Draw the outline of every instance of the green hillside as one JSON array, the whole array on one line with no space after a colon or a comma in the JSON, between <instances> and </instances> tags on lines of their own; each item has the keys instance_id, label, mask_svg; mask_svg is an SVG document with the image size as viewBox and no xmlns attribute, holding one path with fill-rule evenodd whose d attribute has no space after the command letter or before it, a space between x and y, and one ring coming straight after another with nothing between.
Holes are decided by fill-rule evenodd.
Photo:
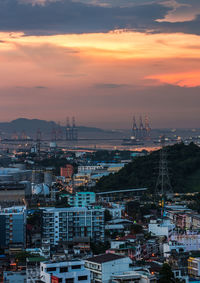
<instances>
[{"instance_id":1,"label":"green hillside","mask_svg":"<svg viewBox=\"0 0 200 283\"><path fill-rule=\"evenodd\" d=\"M190 145L178 144L171 146L166 147L168 164L170 178L172 187L174 192L185 192L200 191L200 148L192 142ZM128 164L116 174L110 174L109 176L103 177L100 179L95 188L95 191L103 191L117 189L145 187L149 188L152 193L155 189L155 185L157 180L159 163L159 151L156 151L147 156L139 157L132 162Z\"/></svg>"}]
</instances>

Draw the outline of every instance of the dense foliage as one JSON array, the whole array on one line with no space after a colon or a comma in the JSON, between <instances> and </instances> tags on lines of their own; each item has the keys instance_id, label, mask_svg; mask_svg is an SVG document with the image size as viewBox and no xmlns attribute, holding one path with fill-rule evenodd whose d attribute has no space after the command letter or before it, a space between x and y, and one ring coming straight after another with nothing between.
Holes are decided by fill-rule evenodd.
<instances>
[{"instance_id":1,"label":"dense foliage","mask_svg":"<svg viewBox=\"0 0 200 283\"><path fill-rule=\"evenodd\" d=\"M114 150L116 151L110 150L98 150L92 153L88 153L86 154L86 158L87 158L93 162L118 162L121 160L126 160L131 158L131 152L126 150L122 151Z\"/></svg>"},{"instance_id":2,"label":"dense foliage","mask_svg":"<svg viewBox=\"0 0 200 283\"><path fill-rule=\"evenodd\" d=\"M95 191L101 191L121 189L132 188L139 188L146 187L152 192L154 191L158 174L159 160L159 151L155 151L148 155L135 158L134 161L128 164L117 173L106 176L101 178L95 187ZM167 156L169 171L171 182L172 187L175 192L183 192L200 191L200 148L192 142L187 146L182 143L166 147Z\"/></svg>"}]
</instances>

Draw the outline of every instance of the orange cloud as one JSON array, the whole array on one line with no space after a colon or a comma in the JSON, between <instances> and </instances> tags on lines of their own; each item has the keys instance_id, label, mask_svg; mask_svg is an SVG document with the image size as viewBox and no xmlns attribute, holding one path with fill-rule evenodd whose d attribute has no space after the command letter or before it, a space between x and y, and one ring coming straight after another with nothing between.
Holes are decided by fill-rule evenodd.
<instances>
[{"instance_id":1,"label":"orange cloud","mask_svg":"<svg viewBox=\"0 0 200 283\"><path fill-rule=\"evenodd\" d=\"M146 77L147 79L151 79L156 80L162 83L163 84L169 84L178 86L183 87L196 87L200 86L200 81L199 79L200 75L200 71L196 71L194 72L175 73L168 74L156 75Z\"/></svg>"}]
</instances>

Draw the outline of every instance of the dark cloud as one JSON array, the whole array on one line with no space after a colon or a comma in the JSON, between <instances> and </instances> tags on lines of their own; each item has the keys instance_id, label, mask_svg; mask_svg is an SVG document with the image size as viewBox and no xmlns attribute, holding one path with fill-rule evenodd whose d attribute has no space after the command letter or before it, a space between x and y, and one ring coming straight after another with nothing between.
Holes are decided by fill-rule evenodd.
<instances>
[{"instance_id":1,"label":"dark cloud","mask_svg":"<svg viewBox=\"0 0 200 283\"><path fill-rule=\"evenodd\" d=\"M50 1L40 1L46 5L33 5L24 1L10 0L0 0L0 29L6 31L23 31L27 34L46 34L69 33L100 32L106 32L115 29L132 29L141 31L162 32L181 32L199 34L200 17L198 15L194 20L183 22L156 22L157 19L163 19L170 12L174 10L173 6L165 6L163 0L157 1L137 1L139 0L132 1L128 0L115 2L111 0L105 1L91 1L79 2L70 0ZM184 0L176 0L181 7L175 9L182 11L181 9L187 9L186 4ZM200 8L199 2L193 0L191 5ZM99 3L103 5L107 3L109 6L99 6ZM33 4L38 1L32 1Z\"/></svg>"},{"instance_id":2,"label":"dark cloud","mask_svg":"<svg viewBox=\"0 0 200 283\"><path fill-rule=\"evenodd\" d=\"M120 88L130 86L126 84L122 84L110 83L103 83L101 84L95 84L95 88L101 88L99 89L106 88L112 88L110 89L115 88Z\"/></svg>"},{"instance_id":3,"label":"dark cloud","mask_svg":"<svg viewBox=\"0 0 200 283\"><path fill-rule=\"evenodd\" d=\"M114 29L126 29L149 32L180 32L196 34L200 35L200 16L198 16L198 10L200 14L200 0L191 0L189 3L185 0L168 1L162 0L109 0L78 0L61 0L57 1L51 0L31 0L27 1L19 0L0 0L0 31L22 31L28 34L36 34L43 35L65 33L80 33L103 32L107 32ZM156 21L159 19L167 19L167 15L173 13L174 17L187 14L187 10L195 16L184 22L171 22L167 21L161 22ZM43 3L41 5L33 3Z\"/></svg>"},{"instance_id":4,"label":"dark cloud","mask_svg":"<svg viewBox=\"0 0 200 283\"><path fill-rule=\"evenodd\" d=\"M48 87L44 86L39 86L27 87L21 86L17 86L17 88L22 89L48 89Z\"/></svg>"},{"instance_id":5,"label":"dark cloud","mask_svg":"<svg viewBox=\"0 0 200 283\"><path fill-rule=\"evenodd\" d=\"M143 4L142 3L132 7L105 7L64 0L56 2L48 2L44 5L33 5L29 3L18 2L17 0L0 0L0 29L3 31L23 31L27 34L45 34L68 33L100 32L106 32L115 29L129 29L146 30L147 28L151 28L156 19L163 18L170 10L170 8L157 3Z\"/></svg>"},{"instance_id":6,"label":"dark cloud","mask_svg":"<svg viewBox=\"0 0 200 283\"><path fill-rule=\"evenodd\" d=\"M200 22L200 16L198 16L192 21L179 22L171 23L167 22L163 22L154 25L154 32L158 32L171 33L176 32L192 34L200 35L200 28L199 30Z\"/></svg>"},{"instance_id":7,"label":"dark cloud","mask_svg":"<svg viewBox=\"0 0 200 283\"><path fill-rule=\"evenodd\" d=\"M47 87L43 86L35 86L36 89L47 89Z\"/></svg>"}]
</instances>

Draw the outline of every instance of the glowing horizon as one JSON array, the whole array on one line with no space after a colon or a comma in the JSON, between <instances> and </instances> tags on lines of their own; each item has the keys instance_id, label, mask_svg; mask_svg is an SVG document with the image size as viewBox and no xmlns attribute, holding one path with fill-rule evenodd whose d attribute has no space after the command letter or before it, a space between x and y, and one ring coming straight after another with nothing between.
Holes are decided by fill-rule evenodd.
<instances>
[{"instance_id":1,"label":"glowing horizon","mask_svg":"<svg viewBox=\"0 0 200 283\"><path fill-rule=\"evenodd\" d=\"M170 11L166 10L165 15L152 20L150 24L146 24L145 30L134 28L115 29L106 31L95 31L77 33L59 32L41 35L39 33L33 34L23 31L19 32L13 31L0 31L0 71L1 79L0 88L1 102L0 121L12 120L18 117L38 118L48 120L63 120L67 116L75 115L82 124L104 127L126 128L131 118L134 113L149 113L156 127L167 127L197 126L200 121L199 113L200 61L200 34L187 32L188 27L184 25L188 21L195 22L200 5L194 0L195 8L181 4L179 0L169 1L157 6L157 1L153 0L152 5L160 9L172 7ZM98 6L94 1L91 7L102 13L102 5ZM42 11L48 10L48 0L43 2ZM144 22L147 17L145 7L141 7L145 9L142 15ZM181 21L186 29L179 32ZM26 9L28 4L24 5L20 4L20 9ZM77 0L76 5L82 9L84 4L80 4ZM33 10L38 9L39 5L32 5ZM172 26L177 27L174 31L170 30ZM117 7L118 14L123 9ZM108 3L111 10L112 1Z\"/></svg>"}]
</instances>

